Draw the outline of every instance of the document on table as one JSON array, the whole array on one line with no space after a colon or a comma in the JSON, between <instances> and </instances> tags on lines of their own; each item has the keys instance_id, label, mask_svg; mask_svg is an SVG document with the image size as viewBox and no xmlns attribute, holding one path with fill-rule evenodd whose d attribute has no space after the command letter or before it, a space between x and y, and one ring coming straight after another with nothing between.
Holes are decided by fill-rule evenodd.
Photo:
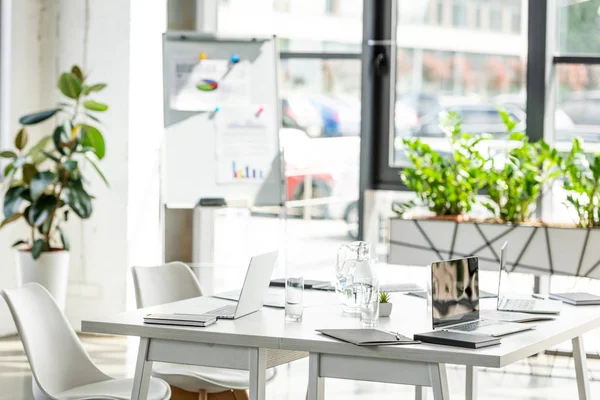
<instances>
[{"instance_id":1,"label":"document on table","mask_svg":"<svg viewBox=\"0 0 600 400\"><path fill-rule=\"evenodd\" d=\"M546 314L542 315L538 314L534 314L515 312L510 312L494 310L481 310L480 315L481 319L488 320L494 320L508 322L518 322L516 323L525 322L548 321L555 320L555 317Z\"/></svg>"}]
</instances>

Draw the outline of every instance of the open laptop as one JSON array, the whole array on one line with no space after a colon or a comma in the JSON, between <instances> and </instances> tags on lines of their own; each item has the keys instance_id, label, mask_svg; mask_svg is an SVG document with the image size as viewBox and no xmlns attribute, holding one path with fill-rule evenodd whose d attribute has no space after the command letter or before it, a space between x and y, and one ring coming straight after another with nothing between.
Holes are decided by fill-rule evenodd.
<instances>
[{"instance_id":1,"label":"open laptop","mask_svg":"<svg viewBox=\"0 0 600 400\"><path fill-rule=\"evenodd\" d=\"M251 258L242 289L237 304L227 305L201 314L214 317L218 319L236 319L257 311L262 307L269 284L279 253L275 251L255 256Z\"/></svg>"},{"instance_id":2,"label":"open laptop","mask_svg":"<svg viewBox=\"0 0 600 400\"><path fill-rule=\"evenodd\" d=\"M528 299L511 299L503 296L501 283L503 271L506 271L507 251L508 242L504 242L501 250L498 292L497 309L499 311L506 311L530 313L545 314L556 314L560 313L562 306L562 302L554 300Z\"/></svg>"},{"instance_id":3,"label":"open laptop","mask_svg":"<svg viewBox=\"0 0 600 400\"><path fill-rule=\"evenodd\" d=\"M459 259L437 262L431 265L432 280L431 284L432 292L432 311L433 329L459 333L466 333L493 336L495 337L532 329L531 325L491 320L481 320L479 312L479 270L477 256Z\"/></svg>"}]
</instances>

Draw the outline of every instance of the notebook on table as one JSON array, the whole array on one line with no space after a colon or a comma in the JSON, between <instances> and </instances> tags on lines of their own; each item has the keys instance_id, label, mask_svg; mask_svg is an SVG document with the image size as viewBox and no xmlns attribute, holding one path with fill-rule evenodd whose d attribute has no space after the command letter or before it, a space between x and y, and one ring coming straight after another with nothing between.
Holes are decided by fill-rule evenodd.
<instances>
[{"instance_id":1,"label":"notebook on table","mask_svg":"<svg viewBox=\"0 0 600 400\"><path fill-rule=\"evenodd\" d=\"M600 296L595 295L583 292L574 292L570 293L553 293L549 294L549 298L554 300L558 300L568 304L575 305L600 305Z\"/></svg>"},{"instance_id":2,"label":"notebook on table","mask_svg":"<svg viewBox=\"0 0 600 400\"><path fill-rule=\"evenodd\" d=\"M200 327L205 327L211 325L216 322L217 318L214 316L191 314L181 314L175 313L171 314L157 313L145 315L144 318L144 323L150 324L169 325Z\"/></svg>"},{"instance_id":3,"label":"notebook on table","mask_svg":"<svg viewBox=\"0 0 600 400\"><path fill-rule=\"evenodd\" d=\"M395 332L388 332L375 329L323 329L317 331L327 336L346 342L361 346L395 345L410 344L416 344L421 343L417 340L414 340Z\"/></svg>"},{"instance_id":4,"label":"notebook on table","mask_svg":"<svg viewBox=\"0 0 600 400\"><path fill-rule=\"evenodd\" d=\"M433 331L414 335L414 339L426 343L427 343L476 349L500 344L501 342L500 338L484 335L478 335L458 333L446 331Z\"/></svg>"}]
</instances>

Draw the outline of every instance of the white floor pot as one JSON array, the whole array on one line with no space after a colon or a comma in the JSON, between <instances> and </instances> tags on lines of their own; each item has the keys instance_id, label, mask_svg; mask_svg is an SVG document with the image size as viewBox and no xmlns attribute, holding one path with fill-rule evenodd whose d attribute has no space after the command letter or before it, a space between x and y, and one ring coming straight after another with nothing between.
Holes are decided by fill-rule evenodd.
<instances>
[{"instance_id":1,"label":"white floor pot","mask_svg":"<svg viewBox=\"0 0 600 400\"><path fill-rule=\"evenodd\" d=\"M392 264L423 266L442 260L470 256L479 256L479 268L497 271L499 267L499 254L504 241L508 241L507 270L512 271L541 274L558 274L578 276L600 279L600 228L589 228L515 225L470 221L459 222L453 221L417 219L408 220L393 217L390 221L390 254L387 261Z\"/></svg>"},{"instance_id":2,"label":"white floor pot","mask_svg":"<svg viewBox=\"0 0 600 400\"><path fill-rule=\"evenodd\" d=\"M69 269L69 265L70 255L68 251L61 251L43 252L37 260L33 259L31 252L18 250L16 253L17 277L19 286L31 282L35 282L45 287L54 298L60 309L64 310L66 298Z\"/></svg>"}]
</instances>

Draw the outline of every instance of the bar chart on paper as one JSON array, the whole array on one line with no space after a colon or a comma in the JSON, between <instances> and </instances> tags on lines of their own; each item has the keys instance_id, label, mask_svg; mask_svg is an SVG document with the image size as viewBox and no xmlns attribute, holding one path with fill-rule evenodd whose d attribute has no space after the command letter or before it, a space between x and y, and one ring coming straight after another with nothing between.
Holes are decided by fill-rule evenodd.
<instances>
[{"instance_id":1,"label":"bar chart on paper","mask_svg":"<svg viewBox=\"0 0 600 400\"><path fill-rule=\"evenodd\" d=\"M232 161L231 165L232 167L232 178L235 180L260 180L264 179L264 175L265 171L258 167L250 165L241 165L235 161Z\"/></svg>"}]
</instances>

